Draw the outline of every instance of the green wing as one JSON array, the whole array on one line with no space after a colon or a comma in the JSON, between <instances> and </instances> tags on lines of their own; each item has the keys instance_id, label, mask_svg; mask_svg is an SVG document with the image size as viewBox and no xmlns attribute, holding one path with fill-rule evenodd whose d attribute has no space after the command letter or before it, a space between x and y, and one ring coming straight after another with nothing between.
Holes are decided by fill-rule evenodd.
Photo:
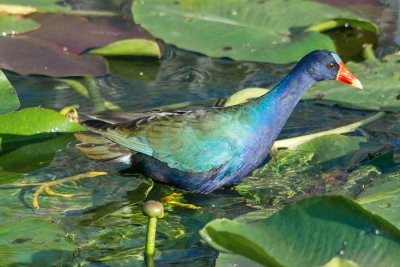
<instances>
[{"instance_id":1,"label":"green wing","mask_svg":"<svg viewBox=\"0 0 400 267\"><path fill-rule=\"evenodd\" d=\"M126 123L118 123L105 128L100 129L89 125L90 130L94 131L119 144L130 149L153 157L165 163L170 167L183 171L196 172L202 172L209 171L222 165L233 158L241 155L244 139L244 132L243 125L240 125L237 120L233 120L230 115L222 112L205 111L190 112L177 114L167 112Z\"/></svg>"}]
</instances>

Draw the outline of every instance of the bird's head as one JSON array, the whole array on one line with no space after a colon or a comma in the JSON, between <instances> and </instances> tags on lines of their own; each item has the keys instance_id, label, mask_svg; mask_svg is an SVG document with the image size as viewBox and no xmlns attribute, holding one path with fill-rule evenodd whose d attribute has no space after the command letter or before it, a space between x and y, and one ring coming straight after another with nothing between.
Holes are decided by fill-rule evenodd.
<instances>
[{"instance_id":1,"label":"bird's head","mask_svg":"<svg viewBox=\"0 0 400 267\"><path fill-rule=\"evenodd\" d=\"M361 83L347 68L341 59L336 53L325 50L317 50L312 52L305 56L302 60L307 66L307 70L312 77L317 81L326 80L336 80L353 86L357 88L362 89L363 88Z\"/></svg>"}]
</instances>

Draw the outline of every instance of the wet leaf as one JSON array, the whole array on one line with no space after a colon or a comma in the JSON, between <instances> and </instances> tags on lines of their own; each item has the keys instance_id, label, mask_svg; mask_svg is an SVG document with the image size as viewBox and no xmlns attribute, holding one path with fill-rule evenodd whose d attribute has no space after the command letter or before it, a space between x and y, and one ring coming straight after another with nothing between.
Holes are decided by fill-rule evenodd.
<instances>
[{"instance_id":1,"label":"wet leaf","mask_svg":"<svg viewBox=\"0 0 400 267\"><path fill-rule=\"evenodd\" d=\"M8 10L25 10L25 13L27 8L30 8L34 12L38 11L57 12L63 12L70 11L70 8L67 7L60 4L60 1L56 0L33 0L35 1L29 0L0 0L0 5L4 5L8 6ZM33 12L28 12L31 13Z\"/></svg>"},{"instance_id":2,"label":"wet leaf","mask_svg":"<svg viewBox=\"0 0 400 267\"><path fill-rule=\"evenodd\" d=\"M334 257L338 256L362 266L395 266L400 260L400 231L395 227L380 217L372 214L354 202L341 196L326 196L304 199L289 206L268 218L255 223L243 224L224 219L215 220L205 226L200 232L205 241L219 250L232 252L246 257L267 266L316 266L325 264Z\"/></svg>"},{"instance_id":3,"label":"wet leaf","mask_svg":"<svg viewBox=\"0 0 400 267\"><path fill-rule=\"evenodd\" d=\"M42 25L40 29L21 35L10 37L11 36L0 37L0 68L10 70L24 75L31 74L36 74L61 77L70 76L76 76L93 75L97 76L104 75L108 72L106 61L102 57L94 55L81 55L87 50L93 48L102 47L114 42L126 39L138 38L145 41L153 47L158 46L160 51L160 47L151 36L151 35L137 25L114 17L103 18L97 17L88 18L79 16L60 14L38 14L31 17L36 21Z\"/></svg>"},{"instance_id":4,"label":"wet leaf","mask_svg":"<svg viewBox=\"0 0 400 267\"><path fill-rule=\"evenodd\" d=\"M251 260L247 258L236 254L232 254L224 252L221 252L218 257L216 263L215 267L250 267L248 266L255 267L261 267L264 266Z\"/></svg>"},{"instance_id":5,"label":"wet leaf","mask_svg":"<svg viewBox=\"0 0 400 267\"><path fill-rule=\"evenodd\" d=\"M327 20L337 18L344 18L356 19L355 15L347 11L310 1L195 1L185 0L179 1L143 0L134 2L132 9L134 20L152 33L166 42L177 46L181 48L198 52L214 57L227 57L237 60L258 61L276 63L286 63L296 61L312 50L324 48L335 51L335 47L330 38L318 32L305 30L309 27Z\"/></svg>"},{"instance_id":6,"label":"wet leaf","mask_svg":"<svg viewBox=\"0 0 400 267\"><path fill-rule=\"evenodd\" d=\"M400 228L400 175L397 172L393 173L384 175L378 179L374 180L358 197L356 201L369 211L382 217L387 220L394 225Z\"/></svg>"},{"instance_id":7,"label":"wet leaf","mask_svg":"<svg viewBox=\"0 0 400 267\"><path fill-rule=\"evenodd\" d=\"M69 119L55 111L42 108L27 108L20 111L17 111L2 115L0 115L0 133L1 143L13 142L30 140L43 137L42 133L55 133L59 132L63 133L68 132L73 132L85 130L85 128L76 123L71 122Z\"/></svg>"},{"instance_id":8,"label":"wet leaf","mask_svg":"<svg viewBox=\"0 0 400 267\"><path fill-rule=\"evenodd\" d=\"M125 40L118 41L96 49L90 51L90 54L100 55L107 56L139 56L160 57L161 53L159 45L154 41L143 39L129 39Z\"/></svg>"},{"instance_id":9,"label":"wet leaf","mask_svg":"<svg viewBox=\"0 0 400 267\"><path fill-rule=\"evenodd\" d=\"M22 18L17 16L11 15L0 15L0 32L2 36L6 35L7 34L13 34L20 33L32 30L39 28L39 24L32 20L27 18Z\"/></svg>"},{"instance_id":10,"label":"wet leaf","mask_svg":"<svg viewBox=\"0 0 400 267\"><path fill-rule=\"evenodd\" d=\"M0 154L0 184L11 183L21 178L23 174L32 171L45 167L53 160L55 153L66 148L67 144L74 140L73 135L61 135L57 136L51 135L43 135L36 139L23 142L16 142L3 144Z\"/></svg>"},{"instance_id":11,"label":"wet leaf","mask_svg":"<svg viewBox=\"0 0 400 267\"><path fill-rule=\"evenodd\" d=\"M0 69L0 114L1 114L13 111L19 108L20 104L20 103L15 90L3 72Z\"/></svg>"},{"instance_id":12,"label":"wet leaf","mask_svg":"<svg viewBox=\"0 0 400 267\"><path fill-rule=\"evenodd\" d=\"M16 5L8 4L0 4L0 14L4 14L21 15L27 15L33 13L37 11L37 9L29 6ZM3 2L2 0L1 2Z\"/></svg>"},{"instance_id":13,"label":"wet leaf","mask_svg":"<svg viewBox=\"0 0 400 267\"><path fill-rule=\"evenodd\" d=\"M0 265L5 266L47 266L49 262L56 265L61 265L69 261L72 257L75 247L66 237L66 232L60 229L56 223L47 221L43 219L16 216L13 219L9 216L6 220L2 215L2 220L0 223Z\"/></svg>"},{"instance_id":14,"label":"wet leaf","mask_svg":"<svg viewBox=\"0 0 400 267\"><path fill-rule=\"evenodd\" d=\"M313 159L317 164L321 165L325 168L329 168L337 166L341 166L345 168L355 167L359 162L365 158L367 154L378 150L382 147L377 143L370 141L363 137L336 135L331 135L329 136L322 136L300 145L295 149L298 151L302 151L314 154Z\"/></svg>"},{"instance_id":15,"label":"wet leaf","mask_svg":"<svg viewBox=\"0 0 400 267\"><path fill-rule=\"evenodd\" d=\"M398 98L399 93L400 71L400 54L387 55L382 61L375 59L370 59L360 63L356 63L350 62L346 63L349 70L357 76L364 86L364 90L354 90L350 87L346 85L329 81L324 81L319 83L306 92L302 99L305 100L314 100L319 103L326 104L338 104L345 107L360 109L371 110L400 111L400 102Z\"/></svg>"}]
</instances>

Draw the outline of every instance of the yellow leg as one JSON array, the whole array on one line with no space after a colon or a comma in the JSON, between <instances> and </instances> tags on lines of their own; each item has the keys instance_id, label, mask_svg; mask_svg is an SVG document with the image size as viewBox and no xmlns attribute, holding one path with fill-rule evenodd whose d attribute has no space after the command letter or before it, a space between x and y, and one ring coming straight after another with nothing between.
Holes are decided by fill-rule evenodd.
<instances>
[{"instance_id":1,"label":"yellow leg","mask_svg":"<svg viewBox=\"0 0 400 267\"><path fill-rule=\"evenodd\" d=\"M184 203L177 201L173 200L180 197L184 194L180 193L174 192L173 193L167 196L161 198L160 201L163 203L169 204L175 206L197 210L202 208L197 206L196 205Z\"/></svg>"},{"instance_id":2,"label":"yellow leg","mask_svg":"<svg viewBox=\"0 0 400 267\"><path fill-rule=\"evenodd\" d=\"M108 174L106 173L108 172L95 171L91 171L86 173L85 173L53 181L37 183L19 183L13 184L17 187L25 187L38 186L33 195L33 199L32 204L34 208L39 209L38 198L40 194L44 191L49 195L59 196L61 197L70 198L76 195L81 195L86 193L70 194L64 194L55 192L49 188L52 186L54 186L62 183L74 181L81 179L88 178L93 178L99 176Z\"/></svg>"}]
</instances>

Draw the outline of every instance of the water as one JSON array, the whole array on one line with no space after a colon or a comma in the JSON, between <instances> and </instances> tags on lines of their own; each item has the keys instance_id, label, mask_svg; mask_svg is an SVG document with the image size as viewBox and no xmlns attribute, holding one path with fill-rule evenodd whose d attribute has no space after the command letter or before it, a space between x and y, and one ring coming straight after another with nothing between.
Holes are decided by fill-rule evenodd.
<instances>
[{"instance_id":1,"label":"water","mask_svg":"<svg viewBox=\"0 0 400 267\"><path fill-rule=\"evenodd\" d=\"M187 102L210 105L218 98L228 96L241 88L255 86L271 86L282 78L292 66L245 62L241 63L225 59L214 59L169 46L166 55L161 61L151 59L117 58L110 59L113 74L91 80L80 78L72 79L88 86L93 82L98 91L89 93L92 102L63 80L40 77L25 77L9 74L21 100L21 108L40 106L59 110L65 106L79 104L79 112L91 112L102 111L106 108L104 100L125 111L134 111ZM63 199L45 196L38 198L43 205L41 210L33 212L30 208L32 190L7 190L10 197L5 200L10 206L2 212L14 212L19 216L57 220L79 248L65 265L71 266L141 266L146 222L140 211L141 201L136 201L135 195L141 179L117 175L117 171L121 166L112 166L90 161L75 149L73 142L66 147L58 152L49 166L30 171L23 179L27 181L40 181L63 177L94 169L110 171L110 175L102 178L83 180L76 183L59 186L56 191L72 193L83 191L89 193L72 199ZM212 266L218 254L200 239L198 232L205 224L215 218L235 218L248 212L270 207L273 198L279 195L290 199L311 191L312 184L291 180L270 184L271 202L258 203L230 188L207 195L189 193L184 195L183 201L201 206L201 212L166 206L166 218L159 220L157 240L157 248L161 251L157 260L158 266L188 266ZM364 118L369 112L317 105L306 103L300 103L286 125L280 138L290 137L337 127ZM370 4L361 4L351 7L354 11L375 21L383 30L376 50L379 56L398 50L399 29L396 1L378 4L373 0ZM393 114L358 131L356 135L366 135L385 146L383 152L400 148L398 116ZM121 1L78 1L69 0L62 3L81 9L119 12ZM174 189L157 183L147 199L157 199L170 193ZM104 211L105 215L87 224L88 217ZM129 18L127 14L129 3L122 5L124 17ZM299 189L287 188L286 184L300 184ZM328 174L314 172L316 180ZM317 188L312 193L325 192L325 188ZM344 249L339 251L339 255L346 254ZM292 173L299 171L293 168Z\"/></svg>"}]
</instances>

